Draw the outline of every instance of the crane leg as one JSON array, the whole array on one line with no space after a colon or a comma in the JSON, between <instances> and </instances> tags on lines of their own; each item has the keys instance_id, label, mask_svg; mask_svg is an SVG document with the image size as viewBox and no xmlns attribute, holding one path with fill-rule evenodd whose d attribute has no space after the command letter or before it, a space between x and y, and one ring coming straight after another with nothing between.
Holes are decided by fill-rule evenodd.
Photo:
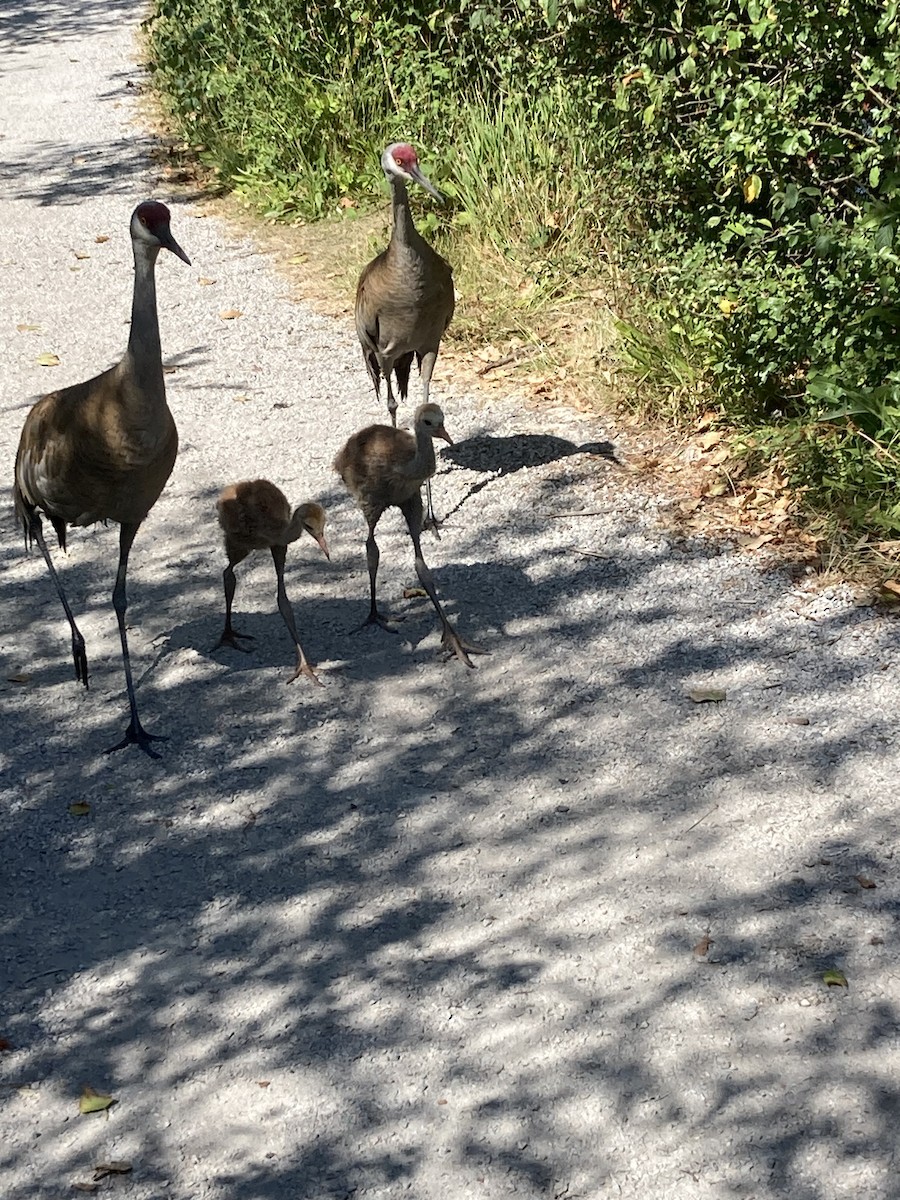
<instances>
[{"instance_id":1,"label":"crane leg","mask_svg":"<svg viewBox=\"0 0 900 1200\"><path fill-rule=\"evenodd\" d=\"M422 386L422 404L429 404L429 394L431 378L438 352L434 351L422 356L420 367ZM436 538L440 541L440 535L439 531L440 523L434 511L432 497L431 478L425 480L426 492L426 515L423 528L433 532Z\"/></svg>"},{"instance_id":2,"label":"crane leg","mask_svg":"<svg viewBox=\"0 0 900 1200\"><path fill-rule=\"evenodd\" d=\"M213 650L225 645L246 653L250 653L250 648L241 646L237 639L254 640L253 635L248 635L234 629L231 618L233 601L236 588L236 578L233 568L245 555L235 559L231 559L223 572L223 583L226 609L225 618L225 624L221 635Z\"/></svg>"},{"instance_id":3,"label":"crane leg","mask_svg":"<svg viewBox=\"0 0 900 1200\"><path fill-rule=\"evenodd\" d=\"M84 638L78 629L60 580L53 563L43 535L41 518L34 510L29 515L29 538L37 543L46 563L63 608L71 630L73 659L76 679L88 688L88 668Z\"/></svg>"},{"instance_id":4,"label":"crane leg","mask_svg":"<svg viewBox=\"0 0 900 1200\"><path fill-rule=\"evenodd\" d=\"M374 534L374 527L370 527L366 547L366 555L370 586L370 612L365 621L352 632L358 632L369 625L376 624L387 631L393 633L397 632L383 615L378 610L376 600L376 580L378 567L380 559L380 552Z\"/></svg>"},{"instance_id":5,"label":"crane leg","mask_svg":"<svg viewBox=\"0 0 900 1200\"><path fill-rule=\"evenodd\" d=\"M120 528L120 546L118 570L113 595L113 605L116 613L121 641L126 684L131 716L129 725L122 740L106 750L108 754L135 743L151 758L161 757L152 749L151 742L169 740L163 736L150 734L141 726L136 702L126 633L125 616L127 608L126 583L129 553L140 523L123 523Z\"/></svg>"},{"instance_id":6,"label":"crane leg","mask_svg":"<svg viewBox=\"0 0 900 1200\"><path fill-rule=\"evenodd\" d=\"M423 558L420 543L420 537L422 526L422 506L420 497L416 496L401 508L407 523L414 547L416 573L438 614L442 628L442 646L447 653L446 657L455 656L471 669L476 665L470 661L469 654L484 654L489 653L486 649L465 639L450 623L438 598L432 574Z\"/></svg>"},{"instance_id":7,"label":"crane leg","mask_svg":"<svg viewBox=\"0 0 900 1200\"><path fill-rule=\"evenodd\" d=\"M295 672L288 682L292 682L302 674L321 687L321 682L306 658L298 637L293 611L284 586L284 573L286 557L286 546L272 546L271 550L277 577L277 598L278 608L295 645L297 653L297 664Z\"/></svg>"},{"instance_id":8,"label":"crane leg","mask_svg":"<svg viewBox=\"0 0 900 1200\"><path fill-rule=\"evenodd\" d=\"M386 372L385 378L387 387L387 404L392 426L396 427L396 415L398 404L393 390L390 372Z\"/></svg>"}]
</instances>

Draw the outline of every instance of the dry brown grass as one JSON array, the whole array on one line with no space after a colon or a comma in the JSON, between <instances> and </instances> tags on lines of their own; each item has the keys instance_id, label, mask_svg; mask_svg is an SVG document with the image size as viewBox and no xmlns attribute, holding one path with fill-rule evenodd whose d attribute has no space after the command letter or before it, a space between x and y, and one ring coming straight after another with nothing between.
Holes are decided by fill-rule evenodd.
<instances>
[{"instance_id":1,"label":"dry brown grass","mask_svg":"<svg viewBox=\"0 0 900 1200\"><path fill-rule=\"evenodd\" d=\"M824 587L839 580L856 584L861 599L886 604L900 603L900 593L882 585L900 574L900 543L852 542L826 522L810 523L797 496L791 494L775 469L750 478L738 454L729 450L730 429L717 427L715 414L704 414L692 429L652 424L641 413L638 398L627 393L633 382L616 368L616 326L612 298L620 284L608 278L578 279L550 298L469 231L452 254L459 303L454 321L442 346L440 373L460 388L513 391L530 407L568 405L585 412L614 414L618 428L627 434L630 450L625 468L668 499L668 522L674 535L726 538L770 564L817 577ZM388 241L390 214L388 204L371 213L348 212L313 224L287 225L264 220L218 187L215 176L200 169L187 150L166 139L158 109L149 112L161 137L157 153L162 179L169 188L198 194L207 213L225 221L236 234L252 238L290 284L293 296L324 315L351 319L357 279L364 264Z\"/></svg>"}]
</instances>

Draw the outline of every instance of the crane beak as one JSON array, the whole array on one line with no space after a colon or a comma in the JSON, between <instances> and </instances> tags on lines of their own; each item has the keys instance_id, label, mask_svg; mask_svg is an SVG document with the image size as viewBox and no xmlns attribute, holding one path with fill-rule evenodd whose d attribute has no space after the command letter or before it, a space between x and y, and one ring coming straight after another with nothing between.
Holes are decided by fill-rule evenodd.
<instances>
[{"instance_id":1,"label":"crane beak","mask_svg":"<svg viewBox=\"0 0 900 1200\"><path fill-rule=\"evenodd\" d=\"M191 265L190 259L174 238L169 230L165 229L160 231L157 235L160 244L172 252L186 264Z\"/></svg>"},{"instance_id":2,"label":"crane beak","mask_svg":"<svg viewBox=\"0 0 900 1200\"><path fill-rule=\"evenodd\" d=\"M320 535L314 538L327 559L330 561L330 553L324 535Z\"/></svg>"},{"instance_id":3,"label":"crane beak","mask_svg":"<svg viewBox=\"0 0 900 1200\"><path fill-rule=\"evenodd\" d=\"M410 167L409 175L436 199L441 203L445 203L445 198L434 186L417 165Z\"/></svg>"},{"instance_id":4,"label":"crane beak","mask_svg":"<svg viewBox=\"0 0 900 1200\"><path fill-rule=\"evenodd\" d=\"M438 437L446 441L448 444L453 445L453 440L447 432L443 425L439 429L434 432L433 436Z\"/></svg>"}]
</instances>

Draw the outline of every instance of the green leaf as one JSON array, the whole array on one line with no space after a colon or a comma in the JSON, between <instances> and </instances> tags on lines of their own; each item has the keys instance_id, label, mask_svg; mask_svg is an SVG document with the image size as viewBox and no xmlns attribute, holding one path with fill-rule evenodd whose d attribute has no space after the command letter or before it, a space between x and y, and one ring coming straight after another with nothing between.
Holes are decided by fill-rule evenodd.
<instances>
[{"instance_id":1,"label":"green leaf","mask_svg":"<svg viewBox=\"0 0 900 1200\"><path fill-rule=\"evenodd\" d=\"M84 1115L106 1110L117 1101L110 1095L97 1092L91 1087L86 1084L79 1101L79 1112Z\"/></svg>"},{"instance_id":2,"label":"green leaf","mask_svg":"<svg viewBox=\"0 0 900 1200\"><path fill-rule=\"evenodd\" d=\"M825 971L822 977L823 981L829 986L836 986L848 988L848 982L846 977L842 971L838 969L833 968Z\"/></svg>"}]
</instances>

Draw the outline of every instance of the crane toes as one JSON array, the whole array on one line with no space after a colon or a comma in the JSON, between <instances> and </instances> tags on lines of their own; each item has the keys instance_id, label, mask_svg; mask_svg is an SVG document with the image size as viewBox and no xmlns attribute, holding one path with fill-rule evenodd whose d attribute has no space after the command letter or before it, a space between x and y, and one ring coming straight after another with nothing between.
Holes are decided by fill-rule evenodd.
<instances>
[{"instance_id":1,"label":"crane toes","mask_svg":"<svg viewBox=\"0 0 900 1200\"><path fill-rule=\"evenodd\" d=\"M430 511L423 522L423 530L432 532L437 540L441 540L440 529L443 522L439 521L433 511Z\"/></svg>"},{"instance_id":2,"label":"crane toes","mask_svg":"<svg viewBox=\"0 0 900 1200\"><path fill-rule=\"evenodd\" d=\"M374 608L365 621L350 631L357 634L372 624L377 625L389 633L396 634L399 632L393 625L404 617L400 616L390 619L385 617Z\"/></svg>"},{"instance_id":3,"label":"crane toes","mask_svg":"<svg viewBox=\"0 0 900 1200\"><path fill-rule=\"evenodd\" d=\"M474 669L475 665L469 658L469 654L481 655L490 653L487 649L468 641L449 625L445 628L442 638L442 646L444 650L444 662L455 656L467 666Z\"/></svg>"},{"instance_id":4,"label":"crane toes","mask_svg":"<svg viewBox=\"0 0 900 1200\"><path fill-rule=\"evenodd\" d=\"M225 629L213 649L213 651L223 646L228 646L241 652L248 653L252 653L252 647L247 647L240 645L237 639L241 639L251 641L255 641L254 635L247 635L233 629Z\"/></svg>"},{"instance_id":5,"label":"crane toes","mask_svg":"<svg viewBox=\"0 0 900 1200\"><path fill-rule=\"evenodd\" d=\"M313 667L307 662L298 663L295 673L286 681L291 684L301 675L303 675L316 685L320 687L324 686Z\"/></svg>"},{"instance_id":6,"label":"crane toes","mask_svg":"<svg viewBox=\"0 0 900 1200\"><path fill-rule=\"evenodd\" d=\"M136 744L148 756L155 759L162 758L156 751L152 749L151 742L158 741L164 742L169 740L166 736L149 734L140 724L133 719L130 723L122 740L116 744L106 749L104 753L108 755L124 748L131 744Z\"/></svg>"}]
</instances>

